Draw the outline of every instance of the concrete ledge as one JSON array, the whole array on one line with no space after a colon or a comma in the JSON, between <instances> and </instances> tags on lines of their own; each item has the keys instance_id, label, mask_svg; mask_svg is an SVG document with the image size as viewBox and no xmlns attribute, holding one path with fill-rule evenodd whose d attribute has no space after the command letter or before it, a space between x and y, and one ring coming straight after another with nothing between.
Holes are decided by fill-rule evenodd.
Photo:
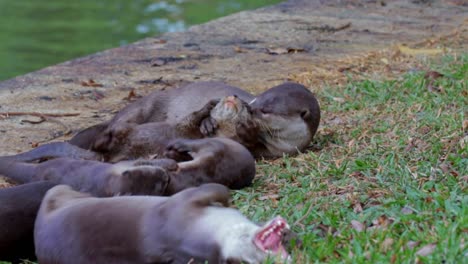
<instances>
[{"instance_id":1,"label":"concrete ledge","mask_svg":"<svg viewBox=\"0 0 468 264\"><path fill-rule=\"evenodd\" d=\"M0 120L0 154L10 154L29 149L37 143L45 142L55 138L62 140L68 136L61 136L67 127L77 130L107 119L129 101L125 99L132 90L138 95L144 95L155 89L164 89L176 86L181 83L202 80L222 80L230 84L241 86L255 93L286 80L290 75L304 72L328 59L338 58L357 52L379 49L393 44L417 41L439 34L448 33L466 22L468 7L463 1L450 0L432 1L348 1L291 0L274 6L235 14L202 25L191 27L187 32L166 34L155 38L148 38L130 45L109 50L53 66L0 83L0 112L79 113L74 117L60 117L38 124L25 123L22 119L37 120L37 117L15 116Z\"/></svg>"}]
</instances>

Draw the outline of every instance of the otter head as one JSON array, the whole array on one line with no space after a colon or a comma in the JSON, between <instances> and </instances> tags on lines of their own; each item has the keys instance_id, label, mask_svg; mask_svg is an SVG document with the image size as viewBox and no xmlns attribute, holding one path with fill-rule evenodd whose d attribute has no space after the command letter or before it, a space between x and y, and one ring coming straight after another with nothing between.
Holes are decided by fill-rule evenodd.
<instances>
[{"instance_id":1,"label":"otter head","mask_svg":"<svg viewBox=\"0 0 468 264\"><path fill-rule=\"evenodd\" d=\"M232 96L227 96L221 99L219 103L212 109L210 114L213 119L216 120L218 127L216 136L231 137L235 136L236 132L236 128L237 124L242 123L246 123L247 121L252 119L252 112L250 106L245 102L241 100L235 95L230 95Z\"/></svg>"},{"instance_id":2,"label":"otter head","mask_svg":"<svg viewBox=\"0 0 468 264\"><path fill-rule=\"evenodd\" d=\"M272 154L280 156L284 153L292 154L305 149L310 143L319 126L320 118L320 110L319 105L315 97L305 86L295 83L285 83L269 89L258 96L250 102L254 117L260 126L261 132L261 140Z\"/></svg>"},{"instance_id":3,"label":"otter head","mask_svg":"<svg viewBox=\"0 0 468 264\"><path fill-rule=\"evenodd\" d=\"M249 264L263 263L267 258L271 258L279 260L282 263L290 261L290 257L283 245L282 242L283 233L287 230L289 230L289 226L283 218L278 216L268 222L264 226L259 226L250 222L244 221L246 222L238 221L240 222L226 228L231 228L231 234L225 237L224 242L221 246L221 251L227 260L236 263L251 263Z\"/></svg>"},{"instance_id":4,"label":"otter head","mask_svg":"<svg viewBox=\"0 0 468 264\"><path fill-rule=\"evenodd\" d=\"M174 249L174 256L187 256L203 263L206 259L210 263L239 263L259 264L264 262L268 257L289 260L289 256L282 244L283 233L290 228L283 218L277 217L262 226L257 225L237 210L229 207L230 192L228 188L219 184L205 184L195 188L189 188L170 197L165 204L165 214L167 214L167 224L165 225L166 241L175 239L180 247Z\"/></svg>"}]
</instances>

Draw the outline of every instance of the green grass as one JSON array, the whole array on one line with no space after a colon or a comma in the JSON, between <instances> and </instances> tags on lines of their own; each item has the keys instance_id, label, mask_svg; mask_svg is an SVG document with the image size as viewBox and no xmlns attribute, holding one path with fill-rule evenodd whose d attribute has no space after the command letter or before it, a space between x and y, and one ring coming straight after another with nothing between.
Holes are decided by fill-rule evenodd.
<instances>
[{"instance_id":1,"label":"green grass","mask_svg":"<svg viewBox=\"0 0 468 264\"><path fill-rule=\"evenodd\" d=\"M255 221L265 221L276 215L283 215L302 241L302 248L293 251L294 263L467 263L468 253L468 140L463 146L463 139L467 140L468 106L468 54L456 58L448 56L426 65L427 69L406 74L397 80L352 82L352 75L348 85L341 87L327 87L316 92L322 111L322 124L310 150L301 155L257 163L257 177L253 187L233 192L235 206ZM424 75L431 70L445 75L434 80ZM425 256L417 255L417 251L434 246L434 250Z\"/></svg>"},{"instance_id":2,"label":"green grass","mask_svg":"<svg viewBox=\"0 0 468 264\"><path fill-rule=\"evenodd\" d=\"M285 217L302 240L304 246L294 252L295 263L462 263L468 259L468 140L468 132L465 126L468 121L468 53L456 58L447 56L427 64L427 69L406 74L397 80L385 81L368 80L359 82L350 81L345 87L327 87L316 92L321 105L323 121L311 149L305 153L295 157L286 157L273 161L258 162L256 183L251 187L234 193L234 202L238 208L254 220L265 221L277 214ZM443 77L435 79L425 76L428 71L438 71ZM434 248L426 256L418 255L418 250ZM351 223L357 220L355 229ZM360 232L358 227L365 227Z\"/></svg>"}]
</instances>

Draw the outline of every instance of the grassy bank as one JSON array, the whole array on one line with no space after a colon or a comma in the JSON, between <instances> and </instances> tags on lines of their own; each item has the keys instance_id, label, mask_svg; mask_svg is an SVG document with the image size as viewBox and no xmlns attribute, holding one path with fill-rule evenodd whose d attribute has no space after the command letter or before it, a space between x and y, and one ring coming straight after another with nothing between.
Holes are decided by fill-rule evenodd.
<instances>
[{"instance_id":1,"label":"grassy bank","mask_svg":"<svg viewBox=\"0 0 468 264\"><path fill-rule=\"evenodd\" d=\"M409 69L392 80L378 81L379 73L374 71L374 79L358 78L351 73L344 84L324 87L315 91L321 104L323 121L312 148L305 153L295 157L288 157L270 162L258 162L258 177L253 187L235 193L235 205L255 220L266 220L273 215L283 215L302 239L304 249L295 251L295 263L461 263L468 258L468 115L468 54L455 56L448 55L430 60L417 60L417 67Z\"/></svg>"}]
</instances>

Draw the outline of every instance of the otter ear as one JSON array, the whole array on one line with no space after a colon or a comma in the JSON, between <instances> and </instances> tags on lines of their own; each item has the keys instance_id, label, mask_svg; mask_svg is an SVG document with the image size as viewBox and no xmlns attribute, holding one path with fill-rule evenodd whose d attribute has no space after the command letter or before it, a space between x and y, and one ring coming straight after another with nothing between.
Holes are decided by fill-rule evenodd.
<instances>
[{"instance_id":1,"label":"otter ear","mask_svg":"<svg viewBox=\"0 0 468 264\"><path fill-rule=\"evenodd\" d=\"M305 109L301 111L300 114L301 118L303 119L307 119L310 115L310 111L307 109Z\"/></svg>"}]
</instances>

